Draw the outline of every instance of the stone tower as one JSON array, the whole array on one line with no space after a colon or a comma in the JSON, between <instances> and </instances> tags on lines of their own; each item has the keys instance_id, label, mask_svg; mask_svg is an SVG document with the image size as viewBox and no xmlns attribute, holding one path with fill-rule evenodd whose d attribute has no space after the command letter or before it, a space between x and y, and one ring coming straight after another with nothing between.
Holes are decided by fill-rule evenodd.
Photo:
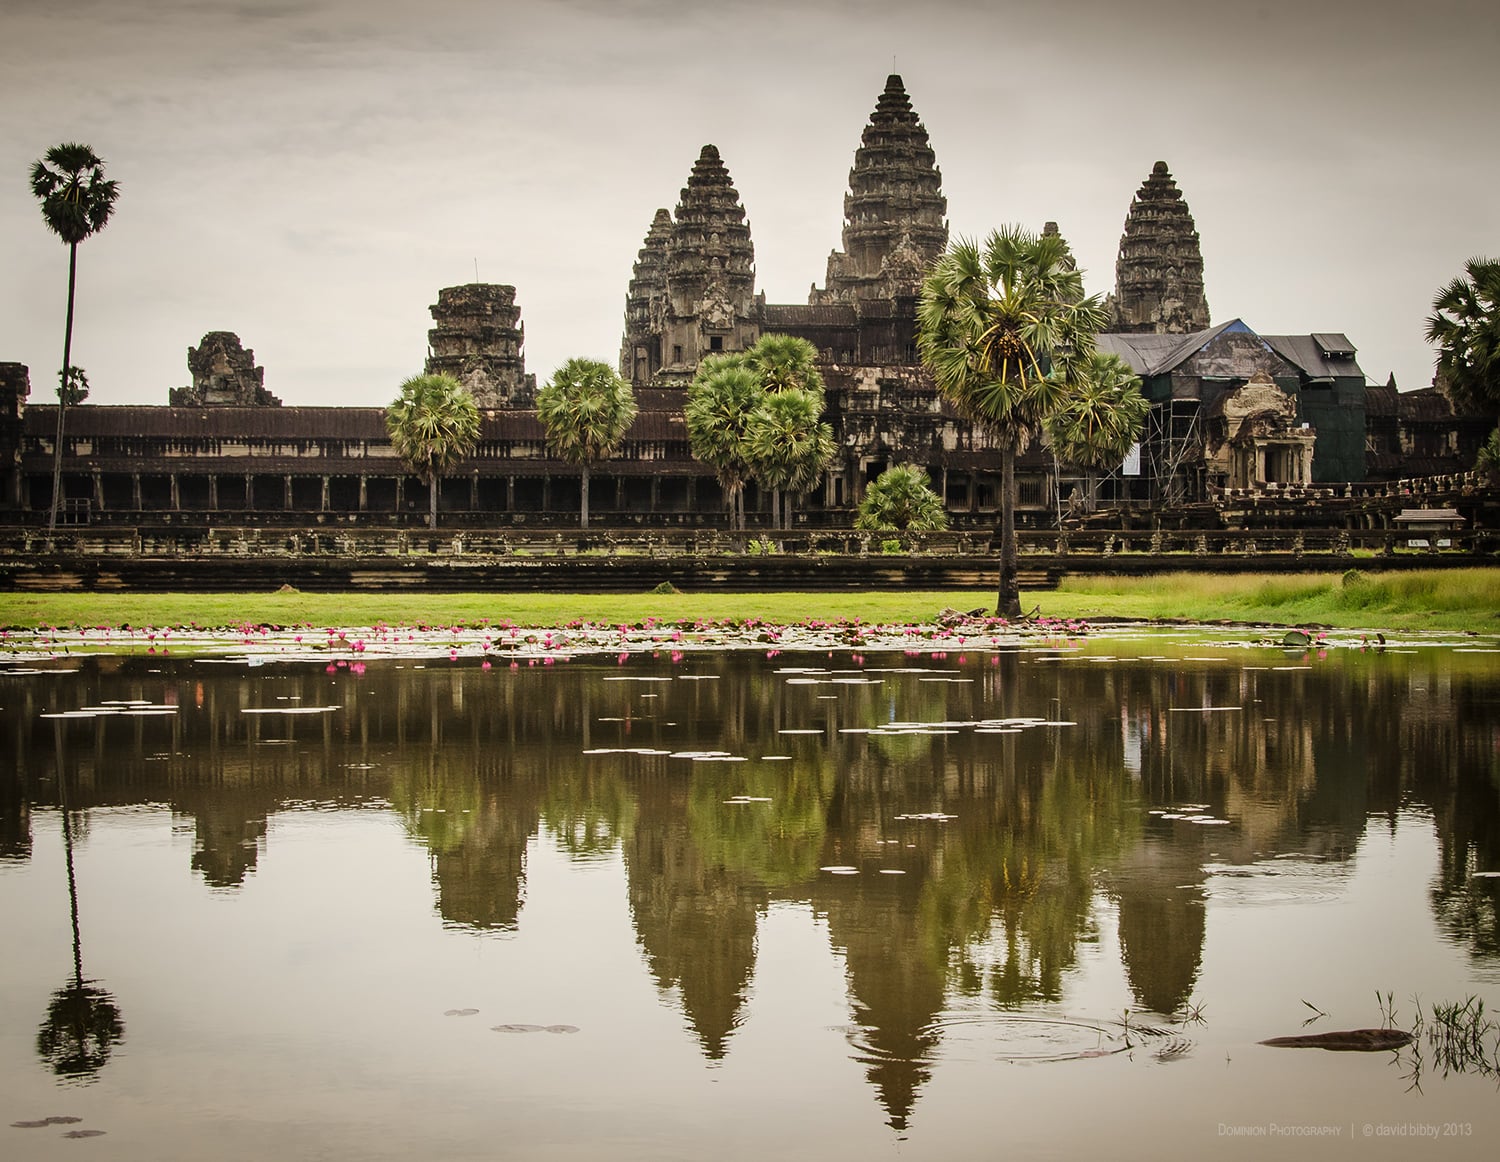
<instances>
[{"instance_id":1,"label":"stone tower","mask_svg":"<svg viewBox=\"0 0 1500 1162\"><path fill-rule=\"evenodd\" d=\"M622 346L621 371L638 387L651 383L684 386L690 381L701 358L712 353L743 351L759 338L759 307L755 295L754 251L745 211L715 145L704 145L673 215L658 209L638 256L627 296L625 337Z\"/></svg>"},{"instance_id":2,"label":"stone tower","mask_svg":"<svg viewBox=\"0 0 1500 1162\"><path fill-rule=\"evenodd\" d=\"M1211 326L1204 288L1202 254L1194 220L1164 161L1158 161L1132 201L1125 223L1117 261L1115 293L1110 302L1113 317L1112 330L1122 332L1191 333Z\"/></svg>"},{"instance_id":3,"label":"stone tower","mask_svg":"<svg viewBox=\"0 0 1500 1162\"><path fill-rule=\"evenodd\" d=\"M535 376L526 374L524 360L524 332L514 286L476 283L439 289L438 302L429 308L436 325L428 332L429 353L425 366L426 373L451 375L469 389L479 408L530 407L536 390Z\"/></svg>"},{"instance_id":4,"label":"stone tower","mask_svg":"<svg viewBox=\"0 0 1500 1162\"><path fill-rule=\"evenodd\" d=\"M626 298L625 330L620 359L619 373L637 387L647 386L662 366L660 335L665 325L666 309L666 251L672 228L671 215L664 207L657 211L634 266Z\"/></svg>"},{"instance_id":5,"label":"stone tower","mask_svg":"<svg viewBox=\"0 0 1500 1162\"><path fill-rule=\"evenodd\" d=\"M244 348L238 336L231 332L211 332L204 335L198 348L188 348L188 366L193 381L190 387L169 389L170 406L202 407L207 406L281 406L282 401L264 388L264 368L255 365L253 350Z\"/></svg>"},{"instance_id":6,"label":"stone tower","mask_svg":"<svg viewBox=\"0 0 1500 1162\"><path fill-rule=\"evenodd\" d=\"M808 301L813 305L891 298L913 292L928 266L948 245L947 204L941 190L941 176L925 128L914 112L900 75L890 75L862 136L849 177L849 191L844 200L843 250L833 251L828 260L826 288L813 288Z\"/></svg>"}]
</instances>

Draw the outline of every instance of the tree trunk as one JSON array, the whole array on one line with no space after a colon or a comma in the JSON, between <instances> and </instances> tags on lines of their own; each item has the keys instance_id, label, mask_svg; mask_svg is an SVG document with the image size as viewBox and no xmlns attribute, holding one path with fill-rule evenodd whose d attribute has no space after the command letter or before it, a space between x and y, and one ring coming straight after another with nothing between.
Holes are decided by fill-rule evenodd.
<instances>
[{"instance_id":1,"label":"tree trunk","mask_svg":"<svg viewBox=\"0 0 1500 1162\"><path fill-rule=\"evenodd\" d=\"M784 531L786 526L783 519L785 500L781 489L775 487L772 492L772 526L774 530Z\"/></svg>"},{"instance_id":2,"label":"tree trunk","mask_svg":"<svg viewBox=\"0 0 1500 1162\"><path fill-rule=\"evenodd\" d=\"M57 418L54 451L53 484L48 528L50 532L55 531L61 504L61 478L66 404L71 352L71 334L73 327L76 278L76 258L77 242L70 244L69 278L62 373L59 385Z\"/></svg>"},{"instance_id":3,"label":"tree trunk","mask_svg":"<svg viewBox=\"0 0 1500 1162\"><path fill-rule=\"evenodd\" d=\"M581 529L587 530L589 521L589 485L590 479L588 466L585 462L581 467Z\"/></svg>"},{"instance_id":4,"label":"tree trunk","mask_svg":"<svg viewBox=\"0 0 1500 1162\"><path fill-rule=\"evenodd\" d=\"M1013 436L1002 439L1001 452L1002 475L1000 532L1001 538L999 584L996 613L999 617L1016 618L1022 616L1018 586L1018 557L1015 524L1015 512L1017 497L1015 478L1016 442Z\"/></svg>"},{"instance_id":5,"label":"tree trunk","mask_svg":"<svg viewBox=\"0 0 1500 1162\"><path fill-rule=\"evenodd\" d=\"M438 527L438 475L434 472L430 479L429 491L430 497L429 528L435 532Z\"/></svg>"}]
</instances>

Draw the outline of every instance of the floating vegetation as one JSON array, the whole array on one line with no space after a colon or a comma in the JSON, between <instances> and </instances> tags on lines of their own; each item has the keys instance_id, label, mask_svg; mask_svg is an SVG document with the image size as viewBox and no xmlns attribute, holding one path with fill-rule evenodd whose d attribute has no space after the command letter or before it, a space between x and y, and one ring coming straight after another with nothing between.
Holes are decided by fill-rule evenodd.
<instances>
[{"instance_id":1,"label":"floating vegetation","mask_svg":"<svg viewBox=\"0 0 1500 1162\"><path fill-rule=\"evenodd\" d=\"M559 1024L545 1025L521 1023L511 1023L493 1026L492 1031L504 1033L532 1033L543 1032L555 1034L573 1034L579 1032L579 1027L568 1024Z\"/></svg>"},{"instance_id":2,"label":"floating vegetation","mask_svg":"<svg viewBox=\"0 0 1500 1162\"><path fill-rule=\"evenodd\" d=\"M52 1126L71 1125L79 1123L83 1120L80 1116L55 1115L39 1119L27 1120L21 1120L10 1123L11 1128L43 1128ZM76 1131L70 1134L65 1134L64 1137L83 1136L95 1136L105 1133L94 1129L93 1131Z\"/></svg>"},{"instance_id":3,"label":"floating vegetation","mask_svg":"<svg viewBox=\"0 0 1500 1162\"><path fill-rule=\"evenodd\" d=\"M479 1011L477 1008L460 1008L447 1010L442 1014L447 1017L465 1017L477 1015Z\"/></svg>"},{"instance_id":4,"label":"floating vegetation","mask_svg":"<svg viewBox=\"0 0 1500 1162\"><path fill-rule=\"evenodd\" d=\"M1274 1047L1297 1048L1316 1048L1331 1051L1378 1052L1403 1048L1413 1041L1413 1034L1398 1029L1380 1028L1350 1030L1288 1036L1262 1040L1260 1044Z\"/></svg>"},{"instance_id":5,"label":"floating vegetation","mask_svg":"<svg viewBox=\"0 0 1500 1162\"><path fill-rule=\"evenodd\" d=\"M336 712L343 707L330 705L314 707L294 706L266 708L241 708L241 714L260 715L285 715L289 716L322 714Z\"/></svg>"},{"instance_id":6,"label":"floating vegetation","mask_svg":"<svg viewBox=\"0 0 1500 1162\"><path fill-rule=\"evenodd\" d=\"M70 1139L82 1139L91 1138L104 1135L106 1131L94 1129L80 1129L65 1132L62 1137Z\"/></svg>"}]
</instances>

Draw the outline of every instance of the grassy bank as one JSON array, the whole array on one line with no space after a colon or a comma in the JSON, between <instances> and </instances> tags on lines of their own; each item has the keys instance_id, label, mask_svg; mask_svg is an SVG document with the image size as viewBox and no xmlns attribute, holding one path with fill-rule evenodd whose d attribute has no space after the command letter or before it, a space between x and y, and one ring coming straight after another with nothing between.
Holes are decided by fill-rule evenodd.
<instances>
[{"instance_id":1,"label":"grassy bank","mask_svg":"<svg viewBox=\"0 0 1500 1162\"><path fill-rule=\"evenodd\" d=\"M994 593L971 590L821 593L576 595L556 594L301 593L188 594L0 593L0 626L196 625L210 627L255 624L368 625L376 623L444 625L507 621L531 625L559 625L578 619L619 623L645 620L756 619L779 623L857 618L866 622L915 623L932 620L943 608L993 608ZM1143 578L1080 576L1066 579L1058 591L1024 595L1025 606L1054 617L1228 620L1282 624L1318 623L1347 628L1472 630L1500 634L1500 568L1385 574L1332 574L1224 575L1185 573Z\"/></svg>"}]
</instances>

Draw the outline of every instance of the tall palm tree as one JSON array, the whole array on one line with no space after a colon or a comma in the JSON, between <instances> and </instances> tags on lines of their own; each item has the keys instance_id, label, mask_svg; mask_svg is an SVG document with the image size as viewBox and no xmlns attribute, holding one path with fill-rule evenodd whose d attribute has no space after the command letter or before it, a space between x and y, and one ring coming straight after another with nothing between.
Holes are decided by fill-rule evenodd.
<instances>
[{"instance_id":1,"label":"tall palm tree","mask_svg":"<svg viewBox=\"0 0 1500 1162\"><path fill-rule=\"evenodd\" d=\"M1459 409L1475 412L1500 405L1500 260L1473 257L1465 265L1465 275L1456 278L1438 292L1433 301L1433 314L1427 320L1426 339L1439 346L1437 369L1446 393Z\"/></svg>"},{"instance_id":2,"label":"tall palm tree","mask_svg":"<svg viewBox=\"0 0 1500 1162\"><path fill-rule=\"evenodd\" d=\"M687 392L684 414L692 455L715 471L729 508L731 528L744 528L743 488L752 468L746 443L746 434L752 414L763 398L760 380L741 354L704 358Z\"/></svg>"},{"instance_id":3,"label":"tall palm tree","mask_svg":"<svg viewBox=\"0 0 1500 1162\"><path fill-rule=\"evenodd\" d=\"M789 528L791 494L804 492L815 484L835 454L836 448L830 426L821 421L823 400L820 392L797 388L787 388L779 391L767 391L751 414L745 433L745 445L752 473L760 484L771 489L773 494L772 515L773 527Z\"/></svg>"},{"instance_id":4,"label":"tall palm tree","mask_svg":"<svg viewBox=\"0 0 1500 1162\"><path fill-rule=\"evenodd\" d=\"M1092 512L1096 505L1097 473L1116 469L1139 439L1150 404L1140 392L1140 380L1126 363L1117 356L1096 351L1075 362L1066 370L1076 381L1059 406L1044 422L1048 438L1057 457L1084 469L1088 485L1087 508Z\"/></svg>"},{"instance_id":5,"label":"tall palm tree","mask_svg":"<svg viewBox=\"0 0 1500 1162\"><path fill-rule=\"evenodd\" d=\"M867 488L858 510L855 527L864 530L938 531L949 527L942 499L932 490L927 472L920 467L900 465L888 468Z\"/></svg>"},{"instance_id":6,"label":"tall palm tree","mask_svg":"<svg viewBox=\"0 0 1500 1162\"><path fill-rule=\"evenodd\" d=\"M587 529L589 520L589 475L592 462L610 457L618 447L638 412L631 387L608 364L578 357L564 363L537 395L537 415L546 430L548 452L581 467L581 528Z\"/></svg>"},{"instance_id":7,"label":"tall palm tree","mask_svg":"<svg viewBox=\"0 0 1500 1162\"><path fill-rule=\"evenodd\" d=\"M118 183L104 178L103 162L87 144L65 143L49 149L43 159L34 163L29 175L33 194L40 200L45 226L69 245L69 274L65 336L54 447L54 461L49 530L55 530L61 499L61 470L68 390L74 379L70 374L76 279L76 259L78 244L103 229L111 216L118 196Z\"/></svg>"},{"instance_id":8,"label":"tall palm tree","mask_svg":"<svg viewBox=\"0 0 1500 1162\"><path fill-rule=\"evenodd\" d=\"M1092 351L1094 336L1105 323L1105 314L1097 298L1083 296L1082 278L1063 239L1057 234L1037 235L1016 226L993 231L983 246L961 239L939 258L924 281L918 308L919 352L943 394L961 415L992 433L1000 447L1002 477L1000 575L996 613L1006 617L1020 616L1015 518L1015 461L1071 386L1066 375L1049 374L1056 356L1066 355L1063 365Z\"/></svg>"},{"instance_id":9,"label":"tall palm tree","mask_svg":"<svg viewBox=\"0 0 1500 1162\"><path fill-rule=\"evenodd\" d=\"M436 530L438 523L438 481L453 464L470 454L478 442L481 420L478 408L468 390L453 377L445 375L422 375L409 378L401 386L401 394L389 406L386 413L386 427L396 453L411 472L429 486L430 503L429 528Z\"/></svg>"}]
</instances>

